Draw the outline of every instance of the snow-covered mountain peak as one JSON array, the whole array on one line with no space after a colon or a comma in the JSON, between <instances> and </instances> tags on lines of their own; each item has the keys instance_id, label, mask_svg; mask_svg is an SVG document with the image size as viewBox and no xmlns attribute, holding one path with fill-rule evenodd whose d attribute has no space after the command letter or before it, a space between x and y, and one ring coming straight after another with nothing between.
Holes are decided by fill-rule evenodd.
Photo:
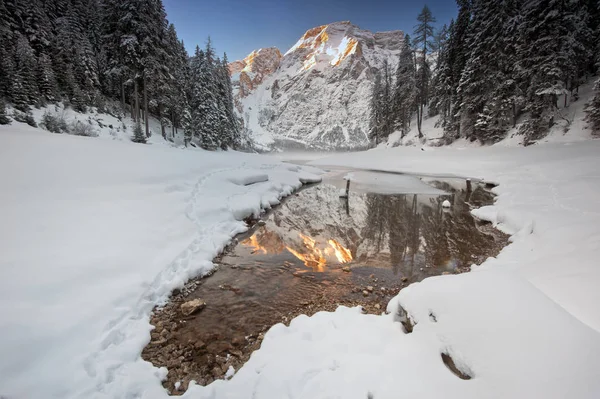
<instances>
[{"instance_id":1,"label":"snow-covered mountain peak","mask_svg":"<svg viewBox=\"0 0 600 399\"><path fill-rule=\"evenodd\" d=\"M364 147L368 145L368 101L376 73L386 60L394 69L404 38L403 32L397 31L375 33L362 29L348 21L341 21L308 29L300 38L283 56L276 49L270 54L263 54L266 48L252 53L242 61L237 61L230 66L236 90L236 106L244 121L244 125L259 144L272 147L276 143L286 146L315 147L323 149Z\"/></svg>"},{"instance_id":2,"label":"snow-covered mountain peak","mask_svg":"<svg viewBox=\"0 0 600 399\"><path fill-rule=\"evenodd\" d=\"M361 51L360 43L356 37L353 37L352 32L356 29L360 29L347 21L343 21L317 27L310 29L297 41L295 45L286 52L285 56L297 56L303 59L300 70L305 71L322 64L323 65L338 66L344 60L353 54Z\"/></svg>"},{"instance_id":3,"label":"snow-covered mountain peak","mask_svg":"<svg viewBox=\"0 0 600 399\"><path fill-rule=\"evenodd\" d=\"M284 57L291 57L302 60L299 72L310 70L315 67L338 66L351 56L355 54L360 57L365 46L372 50L376 47L382 47L391 50L399 51L404 35L402 31L393 31L373 33L362 29L348 21L341 21L312 28L306 31L304 35L285 53Z\"/></svg>"}]
</instances>

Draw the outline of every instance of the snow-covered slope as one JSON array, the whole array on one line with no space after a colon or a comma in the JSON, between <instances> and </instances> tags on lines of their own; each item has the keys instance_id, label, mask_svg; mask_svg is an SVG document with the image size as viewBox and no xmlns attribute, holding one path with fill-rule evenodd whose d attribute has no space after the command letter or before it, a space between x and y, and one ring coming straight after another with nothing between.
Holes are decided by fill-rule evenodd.
<instances>
[{"instance_id":1,"label":"snow-covered slope","mask_svg":"<svg viewBox=\"0 0 600 399\"><path fill-rule=\"evenodd\" d=\"M247 79L239 74L239 83L235 83L239 111L243 118L245 126L251 131L256 142L267 147L272 146L288 147L292 146L325 149L355 148L367 146L369 100L375 74L373 68L380 68L386 58L393 69L404 37L401 31L372 33L345 21L317 27L310 29L282 57L276 70L272 72L254 70L254 74L261 73L261 83L248 90ZM234 73L244 64L236 61L231 69ZM269 60L274 61L275 57L269 56Z\"/></svg>"},{"instance_id":2,"label":"snow-covered slope","mask_svg":"<svg viewBox=\"0 0 600 399\"><path fill-rule=\"evenodd\" d=\"M557 113L557 117L554 124L550 129L547 136L540 139L538 143L570 142L574 141L589 140L593 138L591 130L587 129L586 110L587 105L594 96L594 85L597 78L593 77L579 87L576 99L572 94L566 94L568 98L568 106L560 108ZM442 128L439 124L439 116L428 117L426 110L422 126L423 138L419 139L416 116L412 119L409 132L403 137L400 131L393 132L386 141L379 144L378 148L390 148L400 146L432 146L436 147L444 144L444 133ZM524 141L524 136L518 133L522 124L529 116L526 112L518 120L516 126L508 131L504 139L493 145L509 147L522 146ZM464 138L460 138L449 145L453 147L479 147L483 144L478 141L471 142ZM558 104L564 104L564 94L559 96Z\"/></svg>"},{"instance_id":3,"label":"snow-covered slope","mask_svg":"<svg viewBox=\"0 0 600 399\"><path fill-rule=\"evenodd\" d=\"M95 107L88 107L86 112L79 112L70 107L66 107L63 103L51 104L37 108L33 107L31 113L35 121L40 128L48 130L48 127L44 125L44 117L48 115L58 122L64 123L67 132L61 134L69 133L77 126L84 126L87 133L91 137L102 139L130 142L133 135L135 124L129 113L123 116L118 103L108 101L105 109L101 110ZM166 118L164 127L167 140L162 137L162 131L160 123L157 118L149 116L149 130L151 135L148 139L147 144L174 147L183 147L183 129L173 129ZM8 114L12 114L15 110L9 107Z\"/></svg>"}]
</instances>

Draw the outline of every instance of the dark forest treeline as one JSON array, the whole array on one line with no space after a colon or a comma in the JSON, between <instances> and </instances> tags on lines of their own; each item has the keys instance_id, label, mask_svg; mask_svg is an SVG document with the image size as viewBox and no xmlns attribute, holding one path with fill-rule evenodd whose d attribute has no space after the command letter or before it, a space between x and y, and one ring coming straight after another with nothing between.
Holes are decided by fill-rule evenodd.
<instances>
[{"instance_id":1,"label":"dark forest treeline","mask_svg":"<svg viewBox=\"0 0 600 399\"><path fill-rule=\"evenodd\" d=\"M459 9L457 18L436 32L433 27L435 20L426 6L419 16L412 42L409 36L401 53L394 81L390 78L393 73L384 67L372 93L371 136L377 143L396 130L400 130L403 137L410 128L410 120L416 115L419 137L423 137L421 126L424 109L428 109L429 117L438 115L446 143L462 137L490 144L503 139L509 130L521 122L519 131L524 137L524 143L528 144L546 135L551 127L562 115L561 110L578 99L579 86L600 69L600 3L596 0L457 0ZM588 109L588 119L593 130L600 133L600 83L596 83L595 96Z\"/></svg>"},{"instance_id":2,"label":"dark forest treeline","mask_svg":"<svg viewBox=\"0 0 600 399\"><path fill-rule=\"evenodd\" d=\"M197 48L193 56L189 57L182 42L178 39L174 25L168 23L162 0L0 0L0 99L10 103L17 109L26 112L32 106L63 101L79 111L84 111L89 106L95 106L102 110L107 98L121 102L122 112L129 112L136 123L133 141L144 142L149 135L148 117L151 112L161 121L161 134L166 139L174 135L177 128L185 129L186 144L191 142L208 149L235 147L240 146L240 128L233 111L233 101L226 57L218 58L209 40L204 49Z\"/></svg>"}]
</instances>

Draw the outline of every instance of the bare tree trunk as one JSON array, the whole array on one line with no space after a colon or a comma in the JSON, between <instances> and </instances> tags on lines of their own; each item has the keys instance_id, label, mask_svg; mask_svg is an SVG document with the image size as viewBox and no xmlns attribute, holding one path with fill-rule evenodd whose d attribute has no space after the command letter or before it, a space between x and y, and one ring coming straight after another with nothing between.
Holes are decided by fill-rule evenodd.
<instances>
[{"instance_id":1,"label":"bare tree trunk","mask_svg":"<svg viewBox=\"0 0 600 399\"><path fill-rule=\"evenodd\" d=\"M171 109L171 115L172 131L172 136L174 139L175 135L175 119L173 111Z\"/></svg>"},{"instance_id":2,"label":"bare tree trunk","mask_svg":"<svg viewBox=\"0 0 600 399\"><path fill-rule=\"evenodd\" d=\"M126 113L125 94L125 90L124 85L122 77L120 82L121 90L121 104L124 117Z\"/></svg>"},{"instance_id":3,"label":"bare tree trunk","mask_svg":"<svg viewBox=\"0 0 600 399\"><path fill-rule=\"evenodd\" d=\"M144 92L144 111L145 131L146 137L150 137L149 125L148 106L147 85L146 75L145 73L143 78Z\"/></svg>"},{"instance_id":4,"label":"bare tree trunk","mask_svg":"<svg viewBox=\"0 0 600 399\"><path fill-rule=\"evenodd\" d=\"M163 121L162 109L163 107L162 103L159 103L158 106L158 115L160 123L161 129L161 134L164 140L165 139L166 141L166 134L165 127Z\"/></svg>"},{"instance_id":5,"label":"bare tree trunk","mask_svg":"<svg viewBox=\"0 0 600 399\"><path fill-rule=\"evenodd\" d=\"M422 128L422 122L423 110L423 106L421 103L417 108L417 116L418 134L419 132L418 137L421 138L423 137Z\"/></svg>"},{"instance_id":6,"label":"bare tree trunk","mask_svg":"<svg viewBox=\"0 0 600 399\"><path fill-rule=\"evenodd\" d=\"M134 87L135 107L135 116L134 120L139 123L140 117L140 108L139 103L138 88L138 84L137 77L134 81Z\"/></svg>"},{"instance_id":7,"label":"bare tree trunk","mask_svg":"<svg viewBox=\"0 0 600 399\"><path fill-rule=\"evenodd\" d=\"M136 109L134 104L135 104L136 91L135 91L136 89L134 89L134 95L130 97L130 101L131 119L132 117L133 121L136 121ZM138 87L134 85L135 87L136 88Z\"/></svg>"}]
</instances>

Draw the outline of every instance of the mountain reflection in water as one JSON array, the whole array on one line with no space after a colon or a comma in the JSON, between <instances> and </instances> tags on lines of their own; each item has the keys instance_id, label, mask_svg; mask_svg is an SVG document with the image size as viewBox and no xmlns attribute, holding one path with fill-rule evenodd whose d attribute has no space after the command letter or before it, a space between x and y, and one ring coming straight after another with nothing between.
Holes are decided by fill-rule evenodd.
<instances>
[{"instance_id":1,"label":"mountain reflection in water","mask_svg":"<svg viewBox=\"0 0 600 399\"><path fill-rule=\"evenodd\" d=\"M479 186L471 193L454 190L448 183L434 182L435 187L451 193L442 195L351 193L349 200L339 198L339 190L334 186L322 185L302 191L287 201L267 217L264 225L257 228L253 234L242 242L243 246L252 249L251 256L268 263L268 258L277 255L276 261L298 261L315 272L323 272L330 268L338 268L345 264L353 268L363 267L387 269L395 276L400 275L414 281L418 281L428 276L470 267L473 263L481 263L489 254L497 239L492 228L476 221L470 213L471 205L480 206L493 203L493 195ZM445 199L453 204L450 209L443 209L442 204Z\"/></svg>"},{"instance_id":2,"label":"mountain reflection in water","mask_svg":"<svg viewBox=\"0 0 600 399\"><path fill-rule=\"evenodd\" d=\"M474 263L478 264L490 256L495 256L507 242L507 237L487 224L476 221L470 214L471 206L481 206L493 203L492 195L477 185L471 194L454 188L448 183L433 183L441 192L405 175L398 179L391 175L379 176L371 173L362 175L368 183L384 184L385 194L361 191L360 183L355 181L348 200L338 198L341 182L337 186L325 183L304 189L285 200L252 228L240 242L214 261L220 266L210 277L194 279L160 311L153 314L152 324L164 326L166 345L149 344L141 355L158 367L169 366L169 375L164 385L173 391L176 382L194 380L205 385L222 376L229 366L238 369L261 344L262 334L277 323L287 323L300 314L312 315L319 311L333 311L339 306L361 306L364 312L382 314L386 305L403 287L430 276L467 270ZM188 317L181 314L181 303L201 298L208 304L200 313ZM454 205L449 209L443 209L442 202L447 199ZM429 194L406 194L412 186L417 192ZM464 181L453 183L455 187L463 188Z\"/></svg>"}]
</instances>

